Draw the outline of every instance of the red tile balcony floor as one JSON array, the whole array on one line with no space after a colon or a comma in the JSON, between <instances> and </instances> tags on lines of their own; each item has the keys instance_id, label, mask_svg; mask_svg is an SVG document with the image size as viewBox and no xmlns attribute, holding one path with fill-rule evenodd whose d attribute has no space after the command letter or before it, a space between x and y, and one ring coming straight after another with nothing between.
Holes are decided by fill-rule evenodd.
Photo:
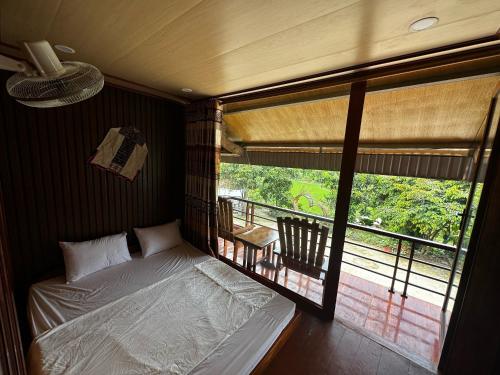
<instances>
[{"instance_id":1,"label":"red tile balcony floor","mask_svg":"<svg viewBox=\"0 0 500 375\"><path fill-rule=\"evenodd\" d=\"M439 360L445 321L441 311L441 307L414 297L403 298L397 293L390 293L387 287L346 272L341 271L336 308L336 318L352 328L360 330L366 335L388 347L431 369L436 367ZM279 275L278 283L299 294L319 304L322 304L323 288L322 282L290 270L286 278L283 269ZM275 271L262 267L258 263L255 272L273 280ZM227 242L226 258L233 259L233 243ZM238 265L243 263L243 249L239 248L237 258ZM223 241L219 240L220 255L223 255Z\"/></svg>"}]
</instances>

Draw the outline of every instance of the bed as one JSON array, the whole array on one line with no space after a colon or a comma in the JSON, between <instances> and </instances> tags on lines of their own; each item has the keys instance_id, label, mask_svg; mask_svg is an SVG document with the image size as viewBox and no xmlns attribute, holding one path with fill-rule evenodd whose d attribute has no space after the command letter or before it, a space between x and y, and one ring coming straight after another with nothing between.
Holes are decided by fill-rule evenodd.
<instances>
[{"instance_id":1,"label":"bed","mask_svg":"<svg viewBox=\"0 0 500 375\"><path fill-rule=\"evenodd\" d=\"M28 303L28 316L34 339L30 348L28 361L31 374L139 373L192 374L249 374L258 366L290 325L295 315L295 304L282 296L242 274L231 267L204 254L187 243L175 248L144 258L134 254L131 261L97 272L68 285L62 276L31 285Z\"/></svg>"}]
</instances>

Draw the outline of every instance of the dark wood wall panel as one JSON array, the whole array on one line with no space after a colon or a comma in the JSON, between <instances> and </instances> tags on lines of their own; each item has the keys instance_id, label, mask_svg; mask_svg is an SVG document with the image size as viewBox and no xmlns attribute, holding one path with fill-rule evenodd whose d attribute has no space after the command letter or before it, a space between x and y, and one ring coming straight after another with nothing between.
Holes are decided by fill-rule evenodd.
<instances>
[{"instance_id":1,"label":"dark wood wall panel","mask_svg":"<svg viewBox=\"0 0 500 375\"><path fill-rule=\"evenodd\" d=\"M4 87L10 74L2 71L0 77L0 180L3 186L11 256L18 299L24 299L29 285L36 280L63 269L62 254L57 244L58 240L73 241L85 240L126 230L130 233L132 227L157 224L183 217L184 161L183 107L174 103L107 86L94 98L74 105L51 109L34 109L19 104L8 96ZM134 126L144 133L149 151L144 168L132 183L89 165L88 160L111 127Z\"/></svg>"},{"instance_id":2,"label":"dark wood wall panel","mask_svg":"<svg viewBox=\"0 0 500 375\"><path fill-rule=\"evenodd\" d=\"M23 353L21 344L19 327L17 323L17 317L12 284L12 274L10 258L8 251L7 228L6 224L1 185L0 188L0 374L22 375L26 374L25 370Z\"/></svg>"}]
</instances>

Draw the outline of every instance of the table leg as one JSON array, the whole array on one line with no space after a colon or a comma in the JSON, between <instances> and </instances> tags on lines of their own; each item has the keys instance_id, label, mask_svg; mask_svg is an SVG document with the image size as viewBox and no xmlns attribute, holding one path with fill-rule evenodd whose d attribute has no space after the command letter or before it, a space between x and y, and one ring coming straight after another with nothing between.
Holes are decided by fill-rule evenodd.
<instances>
[{"instance_id":1,"label":"table leg","mask_svg":"<svg viewBox=\"0 0 500 375\"><path fill-rule=\"evenodd\" d=\"M255 248L251 251L253 251L253 262L252 266L253 272L256 272L257 256L258 249L256 248Z\"/></svg>"},{"instance_id":2,"label":"table leg","mask_svg":"<svg viewBox=\"0 0 500 375\"><path fill-rule=\"evenodd\" d=\"M275 267L274 282L277 283L278 283L279 279L280 265L281 261L281 257L279 254L277 257L276 269ZM274 253L273 256L274 258Z\"/></svg>"},{"instance_id":3,"label":"table leg","mask_svg":"<svg viewBox=\"0 0 500 375\"><path fill-rule=\"evenodd\" d=\"M247 245L244 244L243 261L243 267L247 267L247 255L248 249Z\"/></svg>"},{"instance_id":4,"label":"table leg","mask_svg":"<svg viewBox=\"0 0 500 375\"><path fill-rule=\"evenodd\" d=\"M233 262L236 263L237 263L238 249L238 244L240 244L239 242L235 240L233 243Z\"/></svg>"},{"instance_id":5,"label":"table leg","mask_svg":"<svg viewBox=\"0 0 500 375\"><path fill-rule=\"evenodd\" d=\"M270 245L266 246L263 250L263 257L262 259L266 261L270 261Z\"/></svg>"},{"instance_id":6,"label":"table leg","mask_svg":"<svg viewBox=\"0 0 500 375\"><path fill-rule=\"evenodd\" d=\"M253 251L255 251L252 246L247 246L247 269L250 271L252 269L252 265Z\"/></svg>"}]
</instances>

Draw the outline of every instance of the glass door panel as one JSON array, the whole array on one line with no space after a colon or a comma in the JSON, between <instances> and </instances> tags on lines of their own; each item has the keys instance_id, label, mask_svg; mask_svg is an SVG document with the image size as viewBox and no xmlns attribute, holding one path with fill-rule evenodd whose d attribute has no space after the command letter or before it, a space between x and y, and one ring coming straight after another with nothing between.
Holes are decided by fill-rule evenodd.
<instances>
[{"instance_id":1,"label":"glass door panel","mask_svg":"<svg viewBox=\"0 0 500 375\"><path fill-rule=\"evenodd\" d=\"M345 241L336 311L336 317L360 327L403 354L417 358L432 367L437 365L447 323L442 309L448 295L454 298L465 250L456 258L456 249L460 242L466 245L481 185L475 189L475 171L491 98L499 82L498 76L488 76L391 89L366 92L349 213L348 228ZM481 181L488 152L487 146L478 176ZM447 288L450 277L456 286ZM468 204L469 195L476 200ZM462 214L467 208L467 214L462 221Z\"/></svg>"},{"instance_id":2,"label":"glass door panel","mask_svg":"<svg viewBox=\"0 0 500 375\"><path fill-rule=\"evenodd\" d=\"M331 241L345 133L349 95L349 85L245 103L236 103L226 106L224 115L225 137L244 148L240 156L222 150L219 187L219 197L227 199L231 203L232 213L219 209L219 218L224 217L233 227L233 236L219 236L219 255L242 266L299 295L318 306L323 304L325 278L331 252ZM255 230L274 232L275 241L264 247L248 239ZM284 232L280 238L278 218L286 219L282 226ZM323 229L327 240L321 241ZM287 218L292 220L289 224Z\"/></svg>"}]
</instances>

